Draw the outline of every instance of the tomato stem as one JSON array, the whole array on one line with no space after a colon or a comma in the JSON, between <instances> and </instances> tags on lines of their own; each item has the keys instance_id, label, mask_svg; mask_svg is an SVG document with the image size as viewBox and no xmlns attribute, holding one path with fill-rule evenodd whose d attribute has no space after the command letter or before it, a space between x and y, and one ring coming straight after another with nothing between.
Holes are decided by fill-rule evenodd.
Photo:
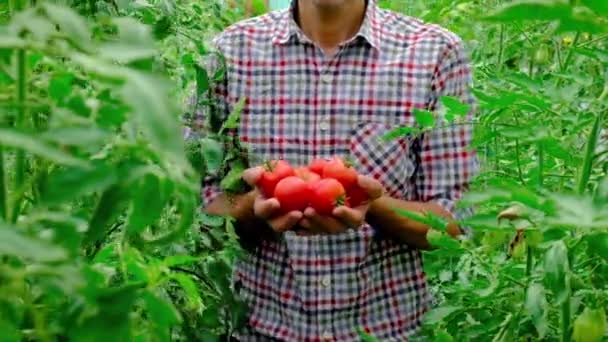
<instances>
[{"instance_id":1,"label":"tomato stem","mask_svg":"<svg viewBox=\"0 0 608 342\"><path fill-rule=\"evenodd\" d=\"M17 114L15 123L15 127L20 130L24 130L26 123L26 117L27 113L26 106L26 87L27 83L26 60L26 52L23 48L17 51L17 63L18 75L16 92L17 102ZM20 193L18 189L21 189L24 182L26 163L26 159L25 152L20 149L16 151L14 183L15 193ZM12 202L13 207L12 208L11 222L16 222L21 206L21 196L16 196Z\"/></svg>"},{"instance_id":2,"label":"tomato stem","mask_svg":"<svg viewBox=\"0 0 608 342\"><path fill-rule=\"evenodd\" d=\"M561 304L562 332L562 342L568 342L571 340L570 337L570 296L568 293L568 296L566 300Z\"/></svg>"},{"instance_id":3,"label":"tomato stem","mask_svg":"<svg viewBox=\"0 0 608 342\"><path fill-rule=\"evenodd\" d=\"M7 216L7 205L6 201L8 196L7 195L6 180L5 176L6 176L4 164L4 151L1 145L0 147L0 219L6 220Z\"/></svg>"},{"instance_id":4,"label":"tomato stem","mask_svg":"<svg viewBox=\"0 0 608 342\"><path fill-rule=\"evenodd\" d=\"M602 113L598 113L591 132L587 142L585 157L580 175L578 186L578 190L579 194L584 194L588 184L591 174L592 170L593 162L595 158L595 152L597 144L599 139L603 118Z\"/></svg>"}]
</instances>

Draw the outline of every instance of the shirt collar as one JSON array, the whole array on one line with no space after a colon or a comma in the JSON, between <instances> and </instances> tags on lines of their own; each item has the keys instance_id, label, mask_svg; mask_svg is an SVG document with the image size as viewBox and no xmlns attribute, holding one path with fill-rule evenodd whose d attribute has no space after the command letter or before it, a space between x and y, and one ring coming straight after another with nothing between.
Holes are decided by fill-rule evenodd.
<instances>
[{"instance_id":1,"label":"shirt collar","mask_svg":"<svg viewBox=\"0 0 608 342\"><path fill-rule=\"evenodd\" d=\"M277 44L286 44L292 37L296 37L300 41L309 41L309 40L300 29L294 17L295 9L298 0L292 0L288 9L280 12L274 31L273 42ZM380 49L380 24L378 21L378 11L380 10L377 4L377 0L366 0L368 2L364 19L358 32L353 39L359 37L364 38L370 45L376 49Z\"/></svg>"}]
</instances>

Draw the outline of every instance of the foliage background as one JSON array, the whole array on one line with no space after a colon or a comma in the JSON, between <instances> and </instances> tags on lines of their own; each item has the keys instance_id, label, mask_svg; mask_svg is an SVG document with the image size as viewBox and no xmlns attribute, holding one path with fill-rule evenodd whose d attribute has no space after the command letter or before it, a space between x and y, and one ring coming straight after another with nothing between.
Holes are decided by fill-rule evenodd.
<instances>
[{"instance_id":1,"label":"foliage background","mask_svg":"<svg viewBox=\"0 0 608 342\"><path fill-rule=\"evenodd\" d=\"M206 137L201 141L183 141L180 118L188 114L187 97L194 90L204 92L217 75L207 75L203 64L212 35L245 16L243 2L236 1L233 8L221 0L149 0L35 1L13 0L0 3L0 282L0 340L152 341L163 340L213 341L241 325L245 307L232 294L229 281L231 266L241 252L229 219L206 216L199 212L198 184L205 171L218 169L231 152L222 150L221 137ZM470 50L475 76L475 93L480 102L475 141L484 169L463 203L476 205L476 215L464 222L476 232L471 240L457 242L437 232L428 237L441 248L425 254L425 268L438 306L428 314L422 336L437 341L498 340L606 341L606 316L608 292L608 149L605 142L608 89L608 8L604 0L554 1L448 0L380 0L382 6L443 25L462 36ZM258 3L253 14L265 11ZM431 220L441 232L441 223Z\"/></svg>"}]
</instances>

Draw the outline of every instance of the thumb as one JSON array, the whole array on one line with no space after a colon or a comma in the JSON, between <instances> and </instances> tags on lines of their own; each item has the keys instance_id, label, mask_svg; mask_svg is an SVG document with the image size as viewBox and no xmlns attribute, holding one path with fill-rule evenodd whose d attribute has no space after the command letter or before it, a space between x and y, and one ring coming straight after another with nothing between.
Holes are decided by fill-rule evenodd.
<instances>
[{"instance_id":1,"label":"thumb","mask_svg":"<svg viewBox=\"0 0 608 342\"><path fill-rule=\"evenodd\" d=\"M262 175L263 171L263 168L259 166L250 168L244 170L242 175L242 179L251 186L255 186L255 185L258 181Z\"/></svg>"}]
</instances>

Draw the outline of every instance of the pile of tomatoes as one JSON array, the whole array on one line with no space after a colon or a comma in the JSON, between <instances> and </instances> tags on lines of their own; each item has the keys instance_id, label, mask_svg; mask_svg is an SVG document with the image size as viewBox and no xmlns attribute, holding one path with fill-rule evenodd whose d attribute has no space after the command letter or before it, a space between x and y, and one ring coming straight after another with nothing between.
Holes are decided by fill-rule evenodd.
<instances>
[{"instance_id":1,"label":"pile of tomatoes","mask_svg":"<svg viewBox=\"0 0 608 342\"><path fill-rule=\"evenodd\" d=\"M330 215L335 207L342 205L351 207L355 207L363 203L368 199L367 194L358 184L358 174L356 170L341 158L336 157L329 159L315 159L307 166L293 167L285 160L274 160L266 162L264 166L264 171L257 184L263 195L268 198L276 198L280 204L280 212L285 213L293 211L303 211L308 207L312 207L319 215Z\"/></svg>"}]
</instances>

